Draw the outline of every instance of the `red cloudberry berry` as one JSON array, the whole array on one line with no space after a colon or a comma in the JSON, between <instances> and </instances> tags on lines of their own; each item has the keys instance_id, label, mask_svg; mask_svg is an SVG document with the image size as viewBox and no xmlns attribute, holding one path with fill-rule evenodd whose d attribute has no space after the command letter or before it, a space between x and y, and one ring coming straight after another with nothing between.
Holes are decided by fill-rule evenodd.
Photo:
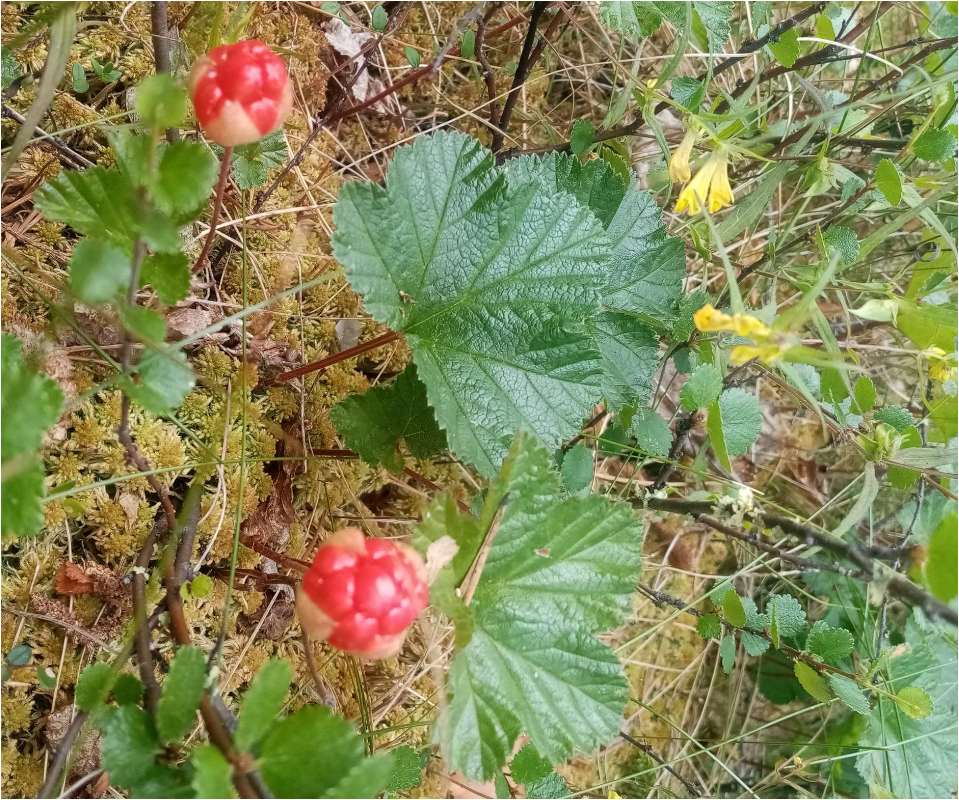
<instances>
[{"instance_id":1,"label":"red cloudberry berry","mask_svg":"<svg viewBox=\"0 0 959 800\"><path fill-rule=\"evenodd\" d=\"M367 539L358 528L347 528L339 531L322 544L303 580L297 596L297 610L302 627L314 638L326 641L334 647L367 658L386 658L401 650L407 630L415 618L427 605L429 592L424 577L424 565L419 555L408 546L385 539Z\"/></svg>"},{"instance_id":2,"label":"red cloudberry berry","mask_svg":"<svg viewBox=\"0 0 959 800\"><path fill-rule=\"evenodd\" d=\"M292 89L285 63L261 41L247 40L214 48L197 60L191 71L189 81L190 93L198 119L207 137L225 147L231 147L256 141L280 127L292 109Z\"/></svg>"}]
</instances>

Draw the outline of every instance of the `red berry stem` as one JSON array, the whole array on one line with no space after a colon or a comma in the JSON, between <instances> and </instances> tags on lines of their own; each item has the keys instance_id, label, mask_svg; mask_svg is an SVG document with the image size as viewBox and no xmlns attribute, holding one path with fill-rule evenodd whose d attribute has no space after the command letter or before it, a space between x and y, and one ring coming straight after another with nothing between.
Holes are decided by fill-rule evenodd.
<instances>
[{"instance_id":1,"label":"red berry stem","mask_svg":"<svg viewBox=\"0 0 959 800\"><path fill-rule=\"evenodd\" d=\"M224 147L220 168L209 231L202 250L191 270L194 274L204 268L210 250L215 237L231 163L233 147Z\"/></svg>"},{"instance_id":2,"label":"red berry stem","mask_svg":"<svg viewBox=\"0 0 959 800\"><path fill-rule=\"evenodd\" d=\"M393 331L388 332L364 343L356 345L340 352L280 374L275 378L276 382L284 382L318 370L323 370L333 365L395 341L399 338L399 334Z\"/></svg>"}]
</instances>

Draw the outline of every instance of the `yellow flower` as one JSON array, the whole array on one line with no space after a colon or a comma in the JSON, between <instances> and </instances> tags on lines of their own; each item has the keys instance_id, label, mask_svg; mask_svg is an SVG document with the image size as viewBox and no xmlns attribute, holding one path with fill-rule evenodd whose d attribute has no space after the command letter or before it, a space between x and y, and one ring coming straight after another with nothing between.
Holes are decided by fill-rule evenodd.
<instances>
[{"instance_id":1,"label":"yellow flower","mask_svg":"<svg viewBox=\"0 0 959 800\"><path fill-rule=\"evenodd\" d=\"M931 346L924 352L930 363L929 368L929 379L939 382L946 382L952 380L956 380L957 372L957 367L951 358L943 349L936 346Z\"/></svg>"},{"instance_id":2,"label":"yellow flower","mask_svg":"<svg viewBox=\"0 0 959 800\"><path fill-rule=\"evenodd\" d=\"M696 312L693 319L697 329L703 332L727 331L759 341L765 341L774 333L767 325L757 318L743 314L728 315L707 304Z\"/></svg>"},{"instance_id":3,"label":"yellow flower","mask_svg":"<svg viewBox=\"0 0 959 800\"><path fill-rule=\"evenodd\" d=\"M697 138L695 132L691 129L686 132L684 139L681 143L671 154L668 165L668 173L671 181L677 183L684 183L690 180L691 174L689 162L693 146Z\"/></svg>"},{"instance_id":4,"label":"yellow flower","mask_svg":"<svg viewBox=\"0 0 959 800\"><path fill-rule=\"evenodd\" d=\"M676 203L676 212L680 213L687 210L691 215L699 212L704 205L713 213L731 204L734 198L727 174L728 160L726 152L722 147L714 152L682 191Z\"/></svg>"},{"instance_id":5,"label":"yellow flower","mask_svg":"<svg viewBox=\"0 0 959 800\"><path fill-rule=\"evenodd\" d=\"M730 362L735 365L741 365L755 358L765 364L769 364L776 360L780 359L788 348L776 343L758 345L757 346L741 345L735 346L730 352Z\"/></svg>"}]
</instances>

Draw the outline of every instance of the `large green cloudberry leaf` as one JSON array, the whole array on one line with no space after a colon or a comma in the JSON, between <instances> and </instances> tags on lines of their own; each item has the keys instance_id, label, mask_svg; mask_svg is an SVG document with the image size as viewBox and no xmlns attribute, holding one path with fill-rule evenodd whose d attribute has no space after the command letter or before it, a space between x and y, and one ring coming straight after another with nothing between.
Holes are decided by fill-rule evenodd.
<instances>
[{"instance_id":1,"label":"large green cloudberry leaf","mask_svg":"<svg viewBox=\"0 0 959 800\"><path fill-rule=\"evenodd\" d=\"M446 448L445 435L436 423L433 410L427 402L426 389L416 375L415 366L411 365L391 384L372 388L364 394L348 397L331 410L331 419L348 447L356 451L366 463L386 465L392 472L402 472L404 465L403 457L397 450L400 439L404 440L407 450L416 458L425 458L436 454Z\"/></svg>"},{"instance_id":2,"label":"large green cloudberry leaf","mask_svg":"<svg viewBox=\"0 0 959 800\"><path fill-rule=\"evenodd\" d=\"M616 735L629 692L620 664L612 650L594 635L620 625L629 610L641 556L641 526L627 504L612 503L597 495L563 498L559 475L551 468L549 453L526 434L517 438L489 494L483 516L487 520L505 496L505 505L470 607L476 626L468 645L454 656L447 685L450 697L434 732L451 770L459 769L472 779L489 779L504 765L517 737L524 732L538 751L552 763L562 762L577 750L592 751Z\"/></svg>"},{"instance_id":3,"label":"large green cloudberry leaf","mask_svg":"<svg viewBox=\"0 0 959 800\"><path fill-rule=\"evenodd\" d=\"M959 777L956 729L956 720L959 712L955 645L934 631L924 633L912 622L906 628L906 647L896 648L890 655L887 668L879 674L887 680L879 685L885 690L894 694L912 686L925 690L932 702L933 712L923 719L912 719L891 700L881 697L870 712L869 722L859 739L861 751L856 761L857 768L864 779L882 785L896 797L937 798L952 795Z\"/></svg>"},{"instance_id":4,"label":"large green cloudberry leaf","mask_svg":"<svg viewBox=\"0 0 959 800\"><path fill-rule=\"evenodd\" d=\"M605 161L595 160L584 163L565 154L552 154L544 158L522 157L510 162L506 169L511 184L537 182L551 192L567 192L592 210L605 229L609 240L608 276L602 299L604 310L587 324L603 360L603 393L609 407L615 411L626 405L643 405L651 395L654 374L659 364L659 346L652 329L666 330L676 316L685 272L684 252L680 240L667 238L661 211L650 194L625 184L618 174Z\"/></svg>"},{"instance_id":5,"label":"large green cloudberry leaf","mask_svg":"<svg viewBox=\"0 0 959 800\"><path fill-rule=\"evenodd\" d=\"M582 322L595 314L605 279L608 243L594 214L567 194L541 191L537 185L510 187L495 168L492 155L469 136L447 132L422 137L396 153L384 186L351 182L341 190L335 212L334 256L345 266L347 277L374 318L403 333L411 347L418 372L453 451L491 475L505 457L512 432L523 426L552 447L576 432L600 395L602 363Z\"/></svg>"}]
</instances>

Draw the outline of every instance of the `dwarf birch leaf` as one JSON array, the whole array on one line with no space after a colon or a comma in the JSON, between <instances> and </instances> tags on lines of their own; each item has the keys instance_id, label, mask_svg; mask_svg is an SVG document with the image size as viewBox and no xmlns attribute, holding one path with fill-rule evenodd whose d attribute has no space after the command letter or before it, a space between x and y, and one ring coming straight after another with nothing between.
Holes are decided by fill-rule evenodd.
<instances>
[{"instance_id":1,"label":"dwarf birch leaf","mask_svg":"<svg viewBox=\"0 0 959 800\"><path fill-rule=\"evenodd\" d=\"M853 635L846 629L832 627L822 620L818 620L812 626L806 640L805 649L827 662L834 662L845 658L852 652L854 645Z\"/></svg>"},{"instance_id":2,"label":"dwarf birch leaf","mask_svg":"<svg viewBox=\"0 0 959 800\"><path fill-rule=\"evenodd\" d=\"M564 192L547 192L537 185L510 186L495 168L492 154L466 135L444 132L417 138L413 145L399 149L388 171L386 185L350 183L341 190L335 212L334 253L373 317L405 335L438 421L455 453L492 475L507 452L509 438L518 427L525 427L551 447L576 432L600 395L601 359L581 323L595 313L605 279L608 243L593 213Z\"/></svg>"},{"instance_id":3,"label":"dwarf birch leaf","mask_svg":"<svg viewBox=\"0 0 959 800\"><path fill-rule=\"evenodd\" d=\"M870 704L860 685L851 679L832 672L829 676L829 684L835 694L844 704L857 713L865 716L870 714Z\"/></svg>"},{"instance_id":4,"label":"dwarf birch leaf","mask_svg":"<svg viewBox=\"0 0 959 800\"><path fill-rule=\"evenodd\" d=\"M830 692L821 674L815 669L809 665L800 661L796 661L794 667L794 673L804 690L815 699L821 702L829 702L831 698Z\"/></svg>"},{"instance_id":5,"label":"dwarf birch leaf","mask_svg":"<svg viewBox=\"0 0 959 800\"><path fill-rule=\"evenodd\" d=\"M710 364L703 364L697 368L683 386L680 392L680 402L684 410L691 411L708 407L718 399L722 391L723 379L716 367Z\"/></svg>"},{"instance_id":6,"label":"dwarf birch leaf","mask_svg":"<svg viewBox=\"0 0 959 800\"><path fill-rule=\"evenodd\" d=\"M672 434L665 420L655 410L644 408L639 408L633 418L631 430L636 440L638 448L650 455L664 457L669 454L672 443Z\"/></svg>"},{"instance_id":7,"label":"dwarf birch leaf","mask_svg":"<svg viewBox=\"0 0 959 800\"><path fill-rule=\"evenodd\" d=\"M198 648L185 646L178 649L170 664L170 671L164 682L156 713L156 725L159 736L165 742L177 741L187 734L194 723L203 694L206 677L206 658Z\"/></svg>"},{"instance_id":8,"label":"dwarf birch leaf","mask_svg":"<svg viewBox=\"0 0 959 800\"><path fill-rule=\"evenodd\" d=\"M417 377L415 366L410 365L392 384L371 388L365 394L348 397L332 409L330 417L348 447L358 452L363 460L372 464L382 464L395 473L402 472L404 465L403 457L397 450L400 440L404 440L407 450L418 459L435 455L446 448L445 436L436 423L433 410L427 403L426 389Z\"/></svg>"},{"instance_id":9,"label":"dwarf birch leaf","mask_svg":"<svg viewBox=\"0 0 959 800\"><path fill-rule=\"evenodd\" d=\"M450 697L433 733L451 770L461 770L471 779L489 780L505 764L517 737L525 732L538 752L555 764L568 758L575 750L592 751L615 736L629 694L621 665L612 650L594 635L618 626L629 611L641 554L641 526L629 507L596 495L563 498L559 475L551 468L549 455L529 434L517 436L484 508L484 519L497 510L502 496L507 498L470 608L476 621L471 641L453 658L447 687Z\"/></svg>"}]
</instances>

